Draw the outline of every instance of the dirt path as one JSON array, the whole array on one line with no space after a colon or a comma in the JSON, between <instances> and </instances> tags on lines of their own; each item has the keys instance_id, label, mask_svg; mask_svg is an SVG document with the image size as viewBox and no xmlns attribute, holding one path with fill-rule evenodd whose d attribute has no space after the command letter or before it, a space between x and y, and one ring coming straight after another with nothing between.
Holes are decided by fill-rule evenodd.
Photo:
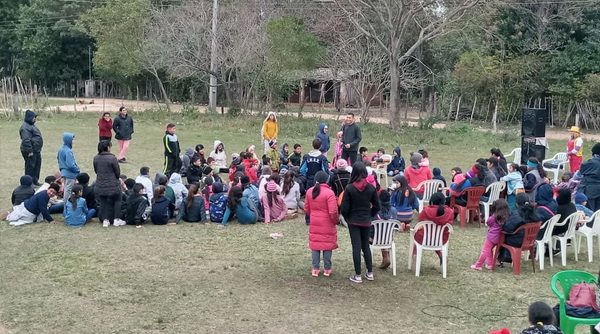
<instances>
[{"instance_id":1,"label":"dirt path","mask_svg":"<svg viewBox=\"0 0 600 334\"><path fill-rule=\"evenodd\" d=\"M65 105L58 106L61 111L70 112L88 112L101 113L105 111L115 113L123 105L134 110L143 110L156 107L156 103L147 101L124 100L118 99L79 99L75 105L73 99L67 98L51 98L55 101L65 100ZM546 137L549 139L567 141L569 135L566 129L558 128L546 128ZM341 119L339 114L331 113L321 113L309 111L303 111L303 116L311 118L319 118L336 120ZM585 140L600 141L600 133L587 132L582 135ZM412 127L417 127L419 124L417 114L413 115L410 112L408 121L403 122ZM389 124L389 118L375 116L370 118L370 122L378 124ZM171 108L175 112L179 112L183 109L181 104L172 104ZM446 127L447 123L435 123L432 128L438 129L442 129ZM204 113L208 112L207 106L199 106L199 112ZM490 132L490 129L476 127L478 131ZM93 100L94 104L88 104ZM55 106L49 108L52 109L57 107ZM258 112L253 112L253 114L258 114ZM293 115L296 113L287 113ZM83 101L83 104L78 103ZM225 113L227 108L224 108Z\"/></svg>"}]
</instances>

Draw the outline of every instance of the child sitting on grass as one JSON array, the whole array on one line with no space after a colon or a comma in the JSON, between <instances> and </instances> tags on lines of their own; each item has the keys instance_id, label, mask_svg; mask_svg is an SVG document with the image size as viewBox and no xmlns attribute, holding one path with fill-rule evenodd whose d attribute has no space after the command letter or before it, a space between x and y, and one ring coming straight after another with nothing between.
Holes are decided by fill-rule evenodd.
<instances>
[{"instance_id":1,"label":"child sitting on grass","mask_svg":"<svg viewBox=\"0 0 600 334\"><path fill-rule=\"evenodd\" d=\"M179 209L179 213L177 219L177 224L182 220L186 222L190 222L193 223L198 222L202 222L206 220L206 211L205 202L203 197L199 189L198 185L192 184L189 189L188 195L186 200Z\"/></svg>"},{"instance_id":2,"label":"child sitting on grass","mask_svg":"<svg viewBox=\"0 0 600 334\"><path fill-rule=\"evenodd\" d=\"M223 184L219 182L215 182L212 186L212 190L213 194L209 197L209 211L210 221L217 223L222 223L225 212L227 205L227 193L223 186Z\"/></svg>"},{"instance_id":3,"label":"child sitting on grass","mask_svg":"<svg viewBox=\"0 0 600 334\"><path fill-rule=\"evenodd\" d=\"M555 326L555 318L553 310L544 302L539 301L532 303L529 307L528 312L528 316L531 326L523 330L520 334L561 334L563 333L559 328Z\"/></svg>"},{"instance_id":4,"label":"child sitting on grass","mask_svg":"<svg viewBox=\"0 0 600 334\"><path fill-rule=\"evenodd\" d=\"M88 220L88 209L86 201L82 196L83 194L83 187L78 184L73 186L71 191L71 195L64 207L64 218L66 226L75 227L80 227L84 225Z\"/></svg>"},{"instance_id":5,"label":"child sitting on grass","mask_svg":"<svg viewBox=\"0 0 600 334\"><path fill-rule=\"evenodd\" d=\"M260 198L264 212L265 223L268 224L272 222L277 222L282 220L286 217L287 213L287 207L283 198L280 193L280 187L278 184L279 178L279 174L273 174L269 179L269 181L264 185L265 192L264 194L260 194Z\"/></svg>"},{"instance_id":6,"label":"child sitting on grass","mask_svg":"<svg viewBox=\"0 0 600 334\"><path fill-rule=\"evenodd\" d=\"M494 260L493 251L494 247L497 247L499 242L502 231L502 226L510 214L510 213L507 201L503 199L497 199L489 210L493 213L488 219L486 223L488 229L484 243L482 247L481 253L478 259L471 267L471 269L478 270L482 270L483 263L486 262L486 269L492 269Z\"/></svg>"},{"instance_id":7,"label":"child sitting on grass","mask_svg":"<svg viewBox=\"0 0 600 334\"><path fill-rule=\"evenodd\" d=\"M153 202L150 216L151 220L154 225L167 225L168 221L173 215L175 207L165 196L166 189L163 185L156 187L154 191ZM173 173L172 176L176 174L177 173ZM187 198L187 192L186 195Z\"/></svg>"},{"instance_id":8,"label":"child sitting on grass","mask_svg":"<svg viewBox=\"0 0 600 334\"><path fill-rule=\"evenodd\" d=\"M253 202L249 197L243 196L243 192L242 188L238 186L234 186L231 190L229 196L228 194L227 206L220 226L225 227L230 219L235 215L239 224L245 225L246 224L255 224L258 219L258 213Z\"/></svg>"},{"instance_id":9,"label":"child sitting on grass","mask_svg":"<svg viewBox=\"0 0 600 334\"><path fill-rule=\"evenodd\" d=\"M145 186L140 183L136 183L133 187L131 196L129 196L127 200L126 219L126 223L129 225L136 225L136 228L141 228L146 221L148 217L146 211L149 206L148 198L145 195Z\"/></svg>"},{"instance_id":10,"label":"child sitting on grass","mask_svg":"<svg viewBox=\"0 0 600 334\"><path fill-rule=\"evenodd\" d=\"M33 179L30 175L25 175L20 178L20 186L14 189L11 196L11 202L13 206L17 206L26 200L30 198L35 194L35 190L33 187Z\"/></svg>"}]
</instances>

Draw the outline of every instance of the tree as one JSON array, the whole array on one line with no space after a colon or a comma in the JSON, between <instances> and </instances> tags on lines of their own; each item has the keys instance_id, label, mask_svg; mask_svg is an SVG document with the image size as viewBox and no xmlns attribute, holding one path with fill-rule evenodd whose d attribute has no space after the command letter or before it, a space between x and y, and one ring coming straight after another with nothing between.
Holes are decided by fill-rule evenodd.
<instances>
[{"instance_id":1,"label":"tree","mask_svg":"<svg viewBox=\"0 0 600 334\"><path fill-rule=\"evenodd\" d=\"M7 75L12 75L16 69L14 66L17 58L19 49L18 44L17 29L19 21L19 7L28 3L28 0L0 0L0 76Z\"/></svg>"},{"instance_id":2,"label":"tree","mask_svg":"<svg viewBox=\"0 0 600 334\"><path fill-rule=\"evenodd\" d=\"M147 72L154 77L160 90L168 110L170 110L170 100L167 93L160 75L163 65L160 58L155 56L161 46L154 40L148 36L148 27L150 23L152 5L150 0L107 0L103 6L97 7L88 12L81 20L82 24L96 41L97 50L94 59L94 64L103 77L113 77L124 79L138 75L143 72Z\"/></svg>"},{"instance_id":3,"label":"tree","mask_svg":"<svg viewBox=\"0 0 600 334\"><path fill-rule=\"evenodd\" d=\"M389 60L390 82L390 107L392 128L396 129L400 127L399 94L402 68L414 61L413 55L422 44L444 34L449 26L462 18L465 13L479 2L478 0L432 1L408 0L404 1L392 0L333 0L336 4L347 16L350 22L367 37L373 40L387 55Z\"/></svg>"}]
</instances>

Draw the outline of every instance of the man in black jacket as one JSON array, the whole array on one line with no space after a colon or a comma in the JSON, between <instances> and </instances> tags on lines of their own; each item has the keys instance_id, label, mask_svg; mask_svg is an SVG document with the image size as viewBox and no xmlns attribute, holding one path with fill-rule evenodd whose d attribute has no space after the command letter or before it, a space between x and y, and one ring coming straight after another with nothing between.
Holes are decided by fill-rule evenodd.
<instances>
[{"instance_id":1,"label":"man in black jacket","mask_svg":"<svg viewBox=\"0 0 600 334\"><path fill-rule=\"evenodd\" d=\"M357 154L359 145L362 138L360 129L355 122L354 115L353 113L348 113L346 117L345 123L342 127L342 143L343 145L342 150L342 154L341 158L346 160L349 166L353 164L357 161Z\"/></svg>"},{"instance_id":2,"label":"man in black jacket","mask_svg":"<svg viewBox=\"0 0 600 334\"><path fill-rule=\"evenodd\" d=\"M127 109L122 105L119 110L119 116L116 117L113 122L113 129L115 133L115 139L117 139L120 149L118 157L118 162L122 163L126 162L126 156L128 149L130 141L134 132L134 124L132 118L128 114Z\"/></svg>"},{"instance_id":3,"label":"man in black jacket","mask_svg":"<svg viewBox=\"0 0 600 334\"><path fill-rule=\"evenodd\" d=\"M32 110L26 110L24 121L19 131L21 142L20 149L25 162L25 175L28 175L32 177L34 185L39 186L39 179L42 160L41 155L41 150L43 146L43 139L40 130L35 125L37 116Z\"/></svg>"}]
</instances>

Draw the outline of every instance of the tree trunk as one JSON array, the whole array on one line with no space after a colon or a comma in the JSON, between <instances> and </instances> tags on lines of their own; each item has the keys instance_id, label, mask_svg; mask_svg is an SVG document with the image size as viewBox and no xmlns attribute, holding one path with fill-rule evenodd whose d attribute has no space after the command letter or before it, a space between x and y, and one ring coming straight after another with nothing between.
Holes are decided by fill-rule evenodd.
<instances>
[{"instance_id":1,"label":"tree trunk","mask_svg":"<svg viewBox=\"0 0 600 334\"><path fill-rule=\"evenodd\" d=\"M165 88L162 81L159 76L156 70L151 71L151 73L155 78L160 90L166 105L167 111L171 113L171 105L170 107L171 102L168 96Z\"/></svg>"},{"instance_id":2,"label":"tree trunk","mask_svg":"<svg viewBox=\"0 0 600 334\"><path fill-rule=\"evenodd\" d=\"M493 132L496 133L497 133L497 121L498 105L498 101L496 98L494 111L493 113L492 120Z\"/></svg>"},{"instance_id":3,"label":"tree trunk","mask_svg":"<svg viewBox=\"0 0 600 334\"><path fill-rule=\"evenodd\" d=\"M391 61L390 66L390 117L392 128L397 131L400 127L399 94L399 75L397 65L395 61Z\"/></svg>"},{"instance_id":4,"label":"tree trunk","mask_svg":"<svg viewBox=\"0 0 600 334\"><path fill-rule=\"evenodd\" d=\"M460 108L461 107L462 95L460 95L458 100L456 113L455 116L455 122L457 122L458 121Z\"/></svg>"},{"instance_id":5,"label":"tree trunk","mask_svg":"<svg viewBox=\"0 0 600 334\"><path fill-rule=\"evenodd\" d=\"M475 97L473 105L471 114L470 119L470 123L472 123L473 118L475 110L476 110L477 99L477 95L475 95Z\"/></svg>"},{"instance_id":6,"label":"tree trunk","mask_svg":"<svg viewBox=\"0 0 600 334\"><path fill-rule=\"evenodd\" d=\"M298 117L301 118L302 116L302 112L304 107L305 101L305 81L302 79L299 84L299 108Z\"/></svg>"}]
</instances>

